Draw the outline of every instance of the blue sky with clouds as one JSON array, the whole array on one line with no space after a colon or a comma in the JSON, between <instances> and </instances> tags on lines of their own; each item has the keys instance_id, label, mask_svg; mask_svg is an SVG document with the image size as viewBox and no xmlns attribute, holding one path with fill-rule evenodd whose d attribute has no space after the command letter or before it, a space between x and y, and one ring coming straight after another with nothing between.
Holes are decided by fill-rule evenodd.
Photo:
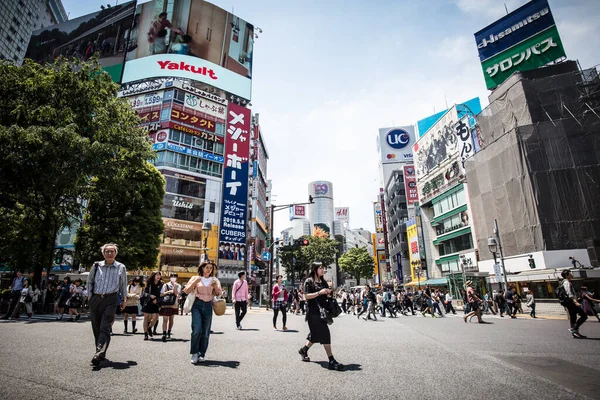
<instances>
[{"instance_id":1,"label":"blue sky with clouds","mask_svg":"<svg viewBox=\"0 0 600 400\"><path fill-rule=\"evenodd\" d=\"M269 153L268 176L272 179L275 203L306 202L308 182L315 180L333 181L335 206L349 206L351 227L373 230L372 202L379 190L377 163L376 136L380 127L413 124L418 120L444 108L446 99L448 105L477 96L487 105L487 95L473 34L505 14L505 3L510 12L526 2L522 0L432 0L426 1L388 0L296 0L212 0L214 4L234 13L264 30L256 41L254 51L252 111L259 114ZM600 48L596 43L600 33L600 0L549 0L568 58L579 60L584 69L600 63ZM97 10L109 0L63 0L66 11L74 18ZM276 232L287 227L287 214L283 211L276 218Z\"/></svg>"}]
</instances>

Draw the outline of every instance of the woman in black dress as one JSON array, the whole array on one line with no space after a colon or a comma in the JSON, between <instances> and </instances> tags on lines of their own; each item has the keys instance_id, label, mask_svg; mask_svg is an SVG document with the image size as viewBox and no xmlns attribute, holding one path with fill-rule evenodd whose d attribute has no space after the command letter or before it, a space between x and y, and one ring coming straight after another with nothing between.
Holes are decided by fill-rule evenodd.
<instances>
[{"instance_id":1,"label":"woman in black dress","mask_svg":"<svg viewBox=\"0 0 600 400\"><path fill-rule=\"evenodd\" d=\"M332 354L331 345L331 338L328 324L321 319L320 307L326 307L326 296L330 295L332 291L323 277L324 273L324 266L320 263L312 263L310 277L305 280L304 287L305 298L307 301L307 307L306 320L309 326L310 332L308 336L306 345L299 350L302 360L307 362L310 361L308 354L308 349L315 343L321 343L325 349L327 355L329 359L328 367L332 370L343 370L344 366L336 361Z\"/></svg>"},{"instance_id":2,"label":"woman in black dress","mask_svg":"<svg viewBox=\"0 0 600 400\"><path fill-rule=\"evenodd\" d=\"M161 283L162 276L159 270L151 274L147 281L147 285L144 291L147 297L144 306L142 310L144 314L144 340L148 340L148 336L153 337L152 328L154 324L158 321L159 306L158 301L162 287L162 281Z\"/></svg>"}]
</instances>

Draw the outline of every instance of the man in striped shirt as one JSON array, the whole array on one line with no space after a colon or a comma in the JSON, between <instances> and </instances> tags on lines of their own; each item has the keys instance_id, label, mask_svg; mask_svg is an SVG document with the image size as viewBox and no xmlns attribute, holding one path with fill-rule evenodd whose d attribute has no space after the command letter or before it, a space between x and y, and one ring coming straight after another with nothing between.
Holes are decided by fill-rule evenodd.
<instances>
[{"instance_id":1,"label":"man in striped shirt","mask_svg":"<svg viewBox=\"0 0 600 400\"><path fill-rule=\"evenodd\" d=\"M118 250L117 244L112 243L101 246L101 252L106 260L94 263L90 271L88 285L88 291L91 323L95 339L96 352L91 362L95 366L99 365L101 361L105 359L106 353L110 343L110 338L111 326L114 321L117 307L124 308L127 295L127 283L126 268L124 264L120 263L115 260ZM121 302L119 305L119 292L121 295Z\"/></svg>"}]
</instances>

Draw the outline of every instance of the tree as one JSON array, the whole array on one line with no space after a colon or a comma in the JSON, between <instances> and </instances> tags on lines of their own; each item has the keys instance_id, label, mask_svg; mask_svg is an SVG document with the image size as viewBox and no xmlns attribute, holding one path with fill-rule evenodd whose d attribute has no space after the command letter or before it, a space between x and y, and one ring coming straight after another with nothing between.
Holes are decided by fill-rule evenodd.
<instances>
[{"instance_id":1,"label":"tree","mask_svg":"<svg viewBox=\"0 0 600 400\"><path fill-rule=\"evenodd\" d=\"M339 258L338 262L341 269L357 279L357 284L360 284L360 279L372 277L374 269L374 264L373 257L369 254L367 249L363 247L359 248L351 248Z\"/></svg>"},{"instance_id":2,"label":"tree","mask_svg":"<svg viewBox=\"0 0 600 400\"><path fill-rule=\"evenodd\" d=\"M292 271L292 261L294 256L296 259L296 263L294 267L294 272L299 281L310 273L310 265L314 262L322 262L325 267L329 266L335 262L336 258L338 242L328 237L320 237L304 236L300 239L308 239L309 243L307 246L285 246L279 251L283 266L286 270L286 274L291 275Z\"/></svg>"},{"instance_id":3,"label":"tree","mask_svg":"<svg viewBox=\"0 0 600 400\"><path fill-rule=\"evenodd\" d=\"M105 243L114 242L119 245L119 261L124 263L128 269L151 268L156 266L159 253L160 235L165 231L160 210L163 202L165 181L161 173L152 165L146 164L143 169L132 171L125 169L116 177L98 179L89 200L88 211L84 219L84 223L78 230L76 240L76 258L86 266L101 258L99 247Z\"/></svg>"},{"instance_id":4,"label":"tree","mask_svg":"<svg viewBox=\"0 0 600 400\"><path fill-rule=\"evenodd\" d=\"M51 267L57 232L74 219L80 219L83 214L84 199L92 198L96 188L92 183L119 176L125 171L134 177L136 171L146 170L154 154L145 134L137 126L140 120L125 100L116 97L118 87L96 62L84 63L78 60L57 59L53 64L39 65L27 59L21 67L0 61L0 147L0 229L2 233L0 261L24 270L34 270L36 279L40 279L43 269Z\"/></svg>"}]
</instances>

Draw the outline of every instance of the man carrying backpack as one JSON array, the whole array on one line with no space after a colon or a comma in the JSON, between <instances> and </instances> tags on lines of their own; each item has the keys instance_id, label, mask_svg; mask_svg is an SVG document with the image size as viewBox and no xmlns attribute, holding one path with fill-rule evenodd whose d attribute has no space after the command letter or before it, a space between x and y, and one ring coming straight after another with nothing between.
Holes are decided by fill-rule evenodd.
<instances>
[{"instance_id":1,"label":"man carrying backpack","mask_svg":"<svg viewBox=\"0 0 600 400\"><path fill-rule=\"evenodd\" d=\"M577 295L571 283L573 276L569 270L563 270L561 274L564 279L561 285L557 290L560 303L567 309L569 315L570 325L571 326L570 331L574 338L586 338L586 336L580 334L579 331L580 326L587 320L587 315L583 310L580 303L577 300Z\"/></svg>"}]
</instances>

